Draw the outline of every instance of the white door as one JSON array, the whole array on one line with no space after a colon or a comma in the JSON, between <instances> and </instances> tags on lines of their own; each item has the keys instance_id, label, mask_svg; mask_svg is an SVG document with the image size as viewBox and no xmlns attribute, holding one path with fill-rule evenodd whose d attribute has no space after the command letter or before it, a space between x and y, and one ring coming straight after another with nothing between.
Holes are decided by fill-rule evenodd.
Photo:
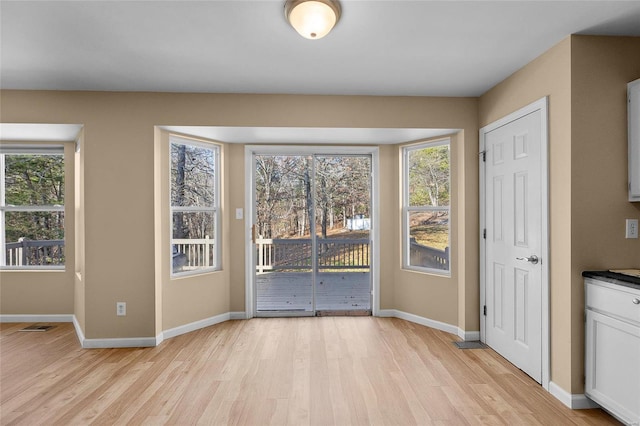
<instances>
[{"instance_id":1,"label":"white door","mask_svg":"<svg viewBox=\"0 0 640 426\"><path fill-rule=\"evenodd\" d=\"M484 133L485 168L484 189L485 200L484 225L486 230L484 258L485 343L541 384L542 378L542 328L543 264L548 261L544 257L543 217L544 213L543 191L542 160L542 111L538 109Z\"/></svg>"}]
</instances>

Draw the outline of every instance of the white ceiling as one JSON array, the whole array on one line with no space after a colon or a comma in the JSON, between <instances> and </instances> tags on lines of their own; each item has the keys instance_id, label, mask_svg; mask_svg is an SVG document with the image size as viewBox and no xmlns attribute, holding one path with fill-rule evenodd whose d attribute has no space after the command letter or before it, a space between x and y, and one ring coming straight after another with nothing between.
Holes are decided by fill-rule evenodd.
<instances>
[{"instance_id":1,"label":"white ceiling","mask_svg":"<svg viewBox=\"0 0 640 426\"><path fill-rule=\"evenodd\" d=\"M0 141L12 141L16 142L27 141L52 142L76 141L82 128L82 125L72 124L51 124L17 123L0 123Z\"/></svg>"},{"instance_id":2,"label":"white ceiling","mask_svg":"<svg viewBox=\"0 0 640 426\"><path fill-rule=\"evenodd\" d=\"M383 1L342 0L343 16L332 33L320 40L304 40L286 22L283 15L284 0L234 1L13 1L1 0L0 5L0 87L7 89L89 90L250 93L478 96L571 33L640 36L640 1Z\"/></svg>"},{"instance_id":3,"label":"white ceiling","mask_svg":"<svg viewBox=\"0 0 640 426\"><path fill-rule=\"evenodd\" d=\"M319 128L297 127L234 127L212 126L160 126L163 130L230 143L258 143L281 144L305 144L320 145L327 144L372 145L395 144L422 140L455 133L460 129L392 128Z\"/></svg>"}]
</instances>

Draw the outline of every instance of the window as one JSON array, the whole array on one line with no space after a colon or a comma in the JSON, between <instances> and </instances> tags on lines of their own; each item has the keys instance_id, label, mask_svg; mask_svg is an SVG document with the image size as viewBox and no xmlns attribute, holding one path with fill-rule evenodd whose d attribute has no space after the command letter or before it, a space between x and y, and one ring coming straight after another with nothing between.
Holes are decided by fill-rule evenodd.
<instances>
[{"instance_id":1,"label":"window","mask_svg":"<svg viewBox=\"0 0 640 426\"><path fill-rule=\"evenodd\" d=\"M403 148L404 193L403 198L403 264L405 268L448 275L450 270L450 139L433 142Z\"/></svg>"},{"instance_id":2,"label":"window","mask_svg":"<svg viewBox=\"0 0 640 426\"><path fill-rule=\"evenodd\" d=\"M219 269L220 257L218 240L219 182L219 149L217 145L180 138L174 136L170 137L170 167L171 233L172 274L178 274Z\"/></svg>"},{"instance_id":3,"label":"window","mask_svg":"<svg viewBox=\"0 0 640 426\"><path fill-rule=\"evenodd\" d=\"M29 145L19 146L1 145L0 153L0 239L2 250L0 265L3 269L64 269L65 261L65 231L64 220L65 174L63 146L41 146Z\"/></svg>"}]
</instances>

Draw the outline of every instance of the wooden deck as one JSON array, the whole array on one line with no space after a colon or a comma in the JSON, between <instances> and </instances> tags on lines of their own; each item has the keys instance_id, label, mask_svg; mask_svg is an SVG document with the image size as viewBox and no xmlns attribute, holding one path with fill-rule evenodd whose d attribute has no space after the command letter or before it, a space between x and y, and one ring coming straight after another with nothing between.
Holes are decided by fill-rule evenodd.
<instances>
[{"instance_id":1,"label":"wooden deck","mask_svg":"<svg viewBox=\"0 0 640 426\"><path fill-rule=\"evenodd\" d=\"M312 279L312 272L275 272L256 275L257 297L257 312L293 311L308 312L313 310ZM370 311L371 305L370 272L321 272L317 274L316 295L316 311Z\"/></svg>"}]
</instances>

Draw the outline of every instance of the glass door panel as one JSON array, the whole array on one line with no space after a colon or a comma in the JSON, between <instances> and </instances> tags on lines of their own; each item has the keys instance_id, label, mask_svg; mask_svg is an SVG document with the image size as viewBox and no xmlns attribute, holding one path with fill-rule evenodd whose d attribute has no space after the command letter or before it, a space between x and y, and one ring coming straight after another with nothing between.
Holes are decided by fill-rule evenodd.
<instances>
[{"instance_id":1,"label":"glass door panel","mask_svg":"<svg viewBox=\"0 0 640 426\"><path fill-rule=\"evenodd\" d=\"M312 211L311 183L312 175L312 156L303 156L256 155L255 160L255 185L256 215L255 229L256 269L255 283L256 287L256 310L259 315L278 314L305 315L314 314L313 291L313 250L311 236L313 224L310 218Z\"/></svg>"},{"instance_id":2,"label":"glass door panel","mask_svg":"<svg viewBox=\"0 0 640 426\"><path fill-rule=\"evenodd\" d=\"M255 155L254 185L255 189L255 268L256 314L262 316L308 315L323 314L371 314L371 308L371 201L371 155Z\"/></svg>"},{"instance_id":3,"label":"glass door panel","mask_svg":"<svg viewBox=\"0 0 640 426\"><path fill-rule=\"evenodd\" d=\"M371 306L370 248L371 208L371 156L332 155L328 156L315 156L315 216L317 264L315 286L316 309L319 315L326 314L370 314Z\"/></svg>"}]
</instances>

